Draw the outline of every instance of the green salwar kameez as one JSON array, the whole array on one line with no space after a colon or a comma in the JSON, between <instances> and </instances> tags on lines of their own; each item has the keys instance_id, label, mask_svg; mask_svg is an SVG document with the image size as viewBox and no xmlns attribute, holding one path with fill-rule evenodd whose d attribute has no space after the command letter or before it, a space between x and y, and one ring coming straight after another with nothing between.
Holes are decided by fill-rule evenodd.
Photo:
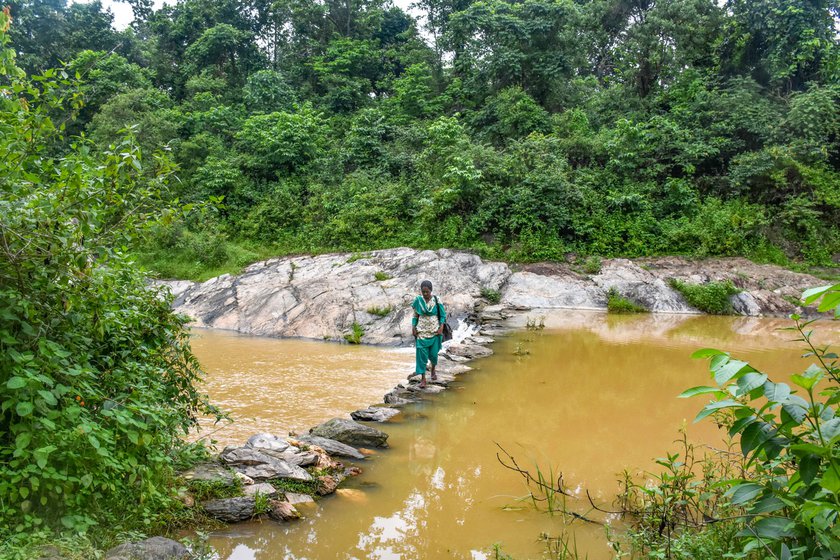
<instances>
[{"instance_id":1,"label":"green salwar kameez","mask_svg":"<svg viewBox=\"0 0 840 560\"><path fill-rule=\"evenodd\" d=\"M438 361L438 356L442 343L442 336L437 334L439 328L446 320L445 308L435 297L428 305L422 296L417 296L411 306L416 314L412 321L412 325L417 328L418 334L415 344L416 356L415 374L425 374L427 362L431 362L435 366Z\"/></svg>"}]
</instances>

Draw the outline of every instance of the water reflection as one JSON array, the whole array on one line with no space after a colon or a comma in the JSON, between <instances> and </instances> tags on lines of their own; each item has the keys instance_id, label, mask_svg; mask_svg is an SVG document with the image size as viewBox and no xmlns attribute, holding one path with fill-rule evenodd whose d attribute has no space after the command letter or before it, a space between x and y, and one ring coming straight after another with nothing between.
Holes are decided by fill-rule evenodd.
<instances>
[{"instance_id":1,"label":"water reflection","mask_svg":"<svg viewBox=\"0 0 840 560\"><path fill-rule=\"evenodd\" d=\"M540 532L556 536L566 530L573 536L579 551L594 560L612 558L602 527L576 523L567 526L560 517L537 513L519 500L526 493L519 476L501 467L496 458L497 441L525 467L552 465L579 498L570 497L566 506L582 514L590 509L585 497L587 489L603 505L609 506L617 491L617 474L626 468L642 480L654 465L652 459L674 450L680 424L694 417L703 400L675 398L684 388L708 383L706 364L688 357L698 347L718 346L728 350L779 376L805 368L797 344L789 342L790 334L774 330L788 323L776 320L679 316L610 317L592 313L565 312L545 319L550 329L540 332L523 332L496 343L494 357L476 363L477 369L463 376L452 390L405 410L403 416L412 420L387 424L391 448L360 463L365 472L351 481L348 490L324 499L300 523L249 523L216 533L211 540L223 560L384 559L486 559L494 542L518 559L541 556ZM720 442L720 435L710 423L687 424L688 436L695 441ZM330 385L313 383L326 391Z\"/></svg>"}]
</instances>

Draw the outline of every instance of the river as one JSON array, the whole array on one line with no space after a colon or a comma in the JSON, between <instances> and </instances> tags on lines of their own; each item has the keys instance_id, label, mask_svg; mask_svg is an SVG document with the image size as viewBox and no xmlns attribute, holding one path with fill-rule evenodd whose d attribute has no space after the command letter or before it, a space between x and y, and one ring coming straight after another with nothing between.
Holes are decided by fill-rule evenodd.
<instances>
[{"instance_id":1,"label":"river","mask_svg":"<svg viewBox=\"0 0 840 560\"><path fill-rule=\"evenodd\" d=\"M527 493L520 477L500 464L496 456L501 445L526 469L554 469L577 497L568 498L566 508L599 519L583 497L587 489L599 505L609 507L618 489L617 478L626 469L639 480L647 479L655 458L678 449L679 428L685 425L690 441L723 446L720 434L710 422L691 423L704 398L679 399L675 396L688 387L708 384L707 362L689 359L691 352L702 347L719 347L747 360L779 381L808 365L791 333L776 330L791 323L785 320L702 316L652 315L629 317L571 311L550 313L544 317L545 330L521 331L496 341L493 357L473 362L474 370L460 377L450 390L404 409L404 413L381 427L390 434L390 448L362 461L363 474L350 480L336 494L319 501L299 523L282 524L266 521L240 524L212 534L210 542L223 560L414 559L491 559L494 543L517 559L540 558L544 548L539 535L564 536L592 560L612 558L603 527L540 512L521 499ZM412 369L413 355L405 350L249 337L215 331L198 331L193 348L208 373L207 389L212 399L242 420L212 435L221 444L241 444L251 433L300 430L375 402Z\"/></svg>"}]
</instances>

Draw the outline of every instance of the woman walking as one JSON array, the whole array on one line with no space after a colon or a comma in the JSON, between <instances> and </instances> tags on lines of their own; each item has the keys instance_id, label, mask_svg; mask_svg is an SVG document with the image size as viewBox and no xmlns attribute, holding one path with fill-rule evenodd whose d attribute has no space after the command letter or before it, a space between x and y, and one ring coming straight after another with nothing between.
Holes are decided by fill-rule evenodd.
<instances>
[{"instance_id":1,"label":"woman walking","mask_svg":"<svg viewBox=\"0 0 840 560\"><path fill-rule=\"evenodd\" d=\"M436 296L432 295L432 283L426 279L421 284L421 294L416 297L412 304L414 315L412 322L412 333L415 338L416 360L415 373L421 375L422 379L419 387L426 388L426 364L431 361L431 380L437 380L436 367L442 343L442 335L446 317L444 308Z\"/></svg>"}]
</instances>

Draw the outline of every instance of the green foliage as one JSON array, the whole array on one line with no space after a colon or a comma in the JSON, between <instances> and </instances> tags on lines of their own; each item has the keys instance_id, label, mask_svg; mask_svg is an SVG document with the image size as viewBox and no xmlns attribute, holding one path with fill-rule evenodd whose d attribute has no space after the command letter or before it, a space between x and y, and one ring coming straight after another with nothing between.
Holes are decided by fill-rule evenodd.
<instances>
[{"instance_id":1,"label":"green foliage","mask_svg":"<svg viewBox=\"0 0 840 560\"><path fill-rule=\"evenodd\" d=\"M381 271L377 271L374 275L376 281L385 281L391 278L393 277L389 274L385 272Z\"/></svg>"},{"instance_id":2,"label":"green foliage","mask_svg":"<svg viewBox=\"0 0 840 560\"><path fill-rule=\"evenodd\" d=\"M595 255L587 256L582 265L582 271L586 274L592 275L596 275L601 272L602 264L601 258Z\"/></svg>"},{"instance_id":3,"label":"green foliage","mask_svg":"<svg viewBox=\"0 0 840 560\"><path fill-rule=\"evenodd\" d=\"M709 282L705 284L689 284L676 279L671 279L668 284L682 294L690 305L706 313L717 315L732 314L732 308L729 297L738 293L742 290L737 289L731 281L715 282Z\"/></svg>"},{"instance_id":4,"label":"green foliage","mask_svg":"<svg viewBox=\"0 0 840 560\"><path fill-rule=\"evenodd\" d=\"M744 556L754 551L768 552L777 558L831 558L840 554L838 498L840 494L840 458L837 454L837 442L840 438L840 418L836 417L836 406L840 399L840 367L836 354L827 347L817 347L812 340L811 322L794 315L795 326L787 329L796 333L814 361L803 373L790 375L792 385L772 381L767 375L719 350L706 349L696 352L693 357L710 359L710 371L716 385L689 389L680 396L687 397L702 394L714 397L714 401L704 407L697 416L696 422L713 414L718 424L727 429L730 435L740 437L740 450L746 462L743 475L720 480L730 504L744 512L741 529L735 536ZM840 284L807 290L802 298L806 304L818 303L820 311L832 311L840 318Z\"/></svg>"},{"instance_id":5,"label":"green foliage","mask_svg":"<svg viewBox=\"0 0 840 560\"><path fill-rule=\"evenodd\" d=\"M242 149L245 167L261 177L270 178L276 177L278 173L286 173L299 170L315 158L322 142L320 116L308 105L303 105L295 113L278 112L254 115L245 121L236 135L238 148Z\"/></svg>"},{"instance_id":6,"label":"green foliage","mask_svg":"<svg viewBox=\"0 0 840 560\"><path fill-rule=\"evenodd\" d=\"M628 547L632 557L691 560L695 558L722 558L731 555L737 541L736 534L740 529L739 510L729 504L725 498L726 488L721 487L720 481L731 479L742 471L742 466L736 455L726 450L698 457L696 447L688 442L684 429L679 440L682 450L657 459L658 472L645 472L646 481L638 482L626 470L620 482L621 490L617 502L621 510L633 518L632 524L627 532L615 539L615 547Z\"/></svg>"},{"instance_id":7,"label":"green foliage","mask_svg":"<svg viewBox=\"0 0 840 560\"><path fill-rule=\"evenodd\" d=\"M621 295L616 288L612 287L607 291L607 307L608 313L615 314L624 314L645 313L649 311L646 308L622 296Z\"/></svg>"},{"instance_id":8,"label":"green foliage","mask_svg":"<svg viewBox=\"0 0 840 560\"><path fill-rule=\"evenodd\" d=\"M351 332L344 334L345 341L351 344L360 344L365 331L363 326L356 322L351 325Z\"/></svg>"},{"instance_id":9,"label":"green foliage","mask_svg":"<svg viewBox=\"0 0 840 560\"><path fill-rule=\"evenodd\" d=\"M304 481L287 478L282 478L278 479L272 480L271 484L280 492L290 492L306 494L313 496L317 496L317 488L318 484L317 480L309 481Z\"/></svg>"},{"instance_id":10,"label":"green foliage","mask_svg":"<svg viewBox=\"0 0 840 560\"><path fill-rule=\"evenodd\" d=\"M393 306L389 305L382 307L375 306L367 309L367 313L380 317L384 317L391 313Z\"/></svg>"},{"instance_id":11,"label":"green foliage","mask_svg":"<svg viewBox=\"0 0 840 560\"><path fill-rule=\"evenodd\" d=\"M219 480L210 481L204 480L190 480L186 488L198 503L208 500L234 497L242 495L242 484L240 479L234 478L233 483L229 483Z\"/></svg>"},{"instance_id":12,"label":"green foliage","mask_svg":"<svg viewBox=\"0 0 840 560\"><path fill-rule=\"evenodd\" d=\"M498 304L501 300L501 294L498 290L490 288L482 287L480 293L481 297L486 300L491 304Z\"/></svg>"},{"instance_id":13,"label":"green foliage","mask_svg":"<svg viewBox=\"0 0 840 560\"><path fill-rule=\"evenodd\" d=\"M77 83L51 71L30 79L14 65L14 54L7 46L7 13L0 14L0 74L4 90L16 93L0 97L0 164L0 227L4 241L0 256L0 436L0 527L4 527L3 546L14 546L32 532L69 531L83 533L93 526L107 527L101 538L134 527L154 528L165 521L160 512L178 507L172 490L173 466L199 454L180 438L195 427L198 414L218 413L197 389L202 373L190 349L183 318L174 315L164 294L147 284L146 279L122 248L135 242L143 229L178 211L166 210L167 184L173 170L166 158L144 158L131 136L115 143L110 149L100 150L84 139L74 139L57 158L50 150L61 136L60 121L78 107Z\"/></svg>"},{"instance_id":14,"label":"green foliage","mask_svg":"<svg viewBox=\"0 0 840 560\"><path fill-rule=\"evenodd\" d=\"M187 224L191 233L226 235L228 247L247 247L252 254L374 249L395 246L469 248L489 257L520 261L563 260L568 253L630 257L677 253L697 257L740 255L783 264L829 265L840 250L840 205L838 79L840 72L835 0L802 6L793 0L730 1L724 6L710 0L633 3L598 0L453 1L420 0L424 21L382 2L258 2L246 10L232 0L189 0L156 10L145 0L131 4L138 19L129 31L115 32L102 5L20 0L11 4L16 48L28 71L70 60L68 70L85 80L77 120L61 120L69 134L87 133L102 150L117 144L130 126L145 154L168 150L178 167L178 186L167 194L170 201L202 202L224 196L211 233L198 220ZM205 263L181 265L149 246L145 262L195 277L228 266ZM53 154L69 150L67 138L55 138Z\"/></svg>"}]
</instances>

